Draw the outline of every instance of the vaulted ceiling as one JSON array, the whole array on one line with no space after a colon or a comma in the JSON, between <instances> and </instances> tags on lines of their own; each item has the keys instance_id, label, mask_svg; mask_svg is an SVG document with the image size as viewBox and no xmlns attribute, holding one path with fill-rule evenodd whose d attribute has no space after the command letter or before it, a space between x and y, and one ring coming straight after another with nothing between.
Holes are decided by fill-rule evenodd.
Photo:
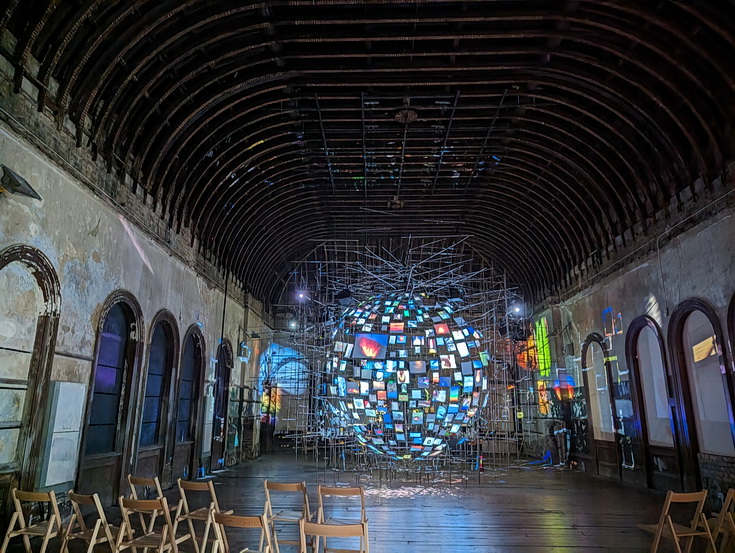
<instances>
[{"instance_id":1,"label":"vaulted ceiling","mask_svg":"<svg viewBox=\"0 0 735 553\"><path fill-rule=\"evenodd\" d=\"M232 272L263 300L277 299L289 271L325 240L346 239L375 243L413 236L464 236L473 254L540 298L589 275L618 250L623 250L700 191L694 182L702 176L706 188L732 160L735 87L735 4L731 1L707 2L578 0L408 1L302 0L259 2L240 0L8 0L0 22L17 40L4 42L3 53L14 65L18 91L24 76L38 87L38 107L76 125L78 143L106 160L111 169L151 196L173 229L189 228L203 255Z\"/></svg>"}]
</instances>

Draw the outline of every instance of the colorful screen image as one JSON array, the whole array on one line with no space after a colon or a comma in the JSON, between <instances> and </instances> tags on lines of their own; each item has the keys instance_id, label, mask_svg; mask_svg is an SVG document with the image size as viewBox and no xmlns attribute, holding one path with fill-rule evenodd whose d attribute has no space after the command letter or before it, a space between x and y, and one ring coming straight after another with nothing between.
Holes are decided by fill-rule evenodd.
<instances>
[{"instance_id":1,"label":"colorful screen image","mask_svg":"<svg viewBox=\"0 0 735 553\"><path fill-rule=\"evenodd\" d=\"M405 326L403 322L391 322L389 326L389 329L391 333L402 333L404 330L404 326Z\"/></svg>"},{"instance_id":2,"label":"colorful screen image","mask_svg":"<svg viewBox=\"0 0 735 553\"><path fill-rule=\"evenodd\" d=\"M440 355L441 367L444 369L453 369L457 368L455 355L451 354L447 354L443 355Z\"/></svg>"},{"instance_id":3,"label":"colorful screen image","mask_svg":"<svg viewBox=\"0 0 735 553\"><path fill-rule=\"evenodd\" d=\"M433 394L432 401L442 403L446 402L447 391L445 390L438 390L438 389L433 391Z\"/></svg>"},{"instance_id":4,"label":"colorful screen image","mask_svg":"<svg viewBox=\"0 0 735 553\"><path fill-rule=\"evenodd\" d=\"M450 333L449 328L449 326L445 323L439 323L434 325L434 328L436 335L447 335Z\"/></svg>"},{"instance_id":5,"label":"colorful screen image","mask_svg":"<svg viewBox=\"0 0 735 553\"><path fill-rule=\"evenodd\" d=\"M352 358L357 359L385 359L387 351L388 341L388 335L380 334L365 334L357 333L355 336L355 346L353 350Z\"/></svg>"},{"instance_id":6,"label":"colorful screen image","mask_svg":"<svg viewBox=\"0 0 735 553\"><path fill-rule=\"evenodd\" d=\"M422 360L415 360L409 362L409 370L411 374L422 374L426 373L426 362Z\"/></svg>"}]
</instances>

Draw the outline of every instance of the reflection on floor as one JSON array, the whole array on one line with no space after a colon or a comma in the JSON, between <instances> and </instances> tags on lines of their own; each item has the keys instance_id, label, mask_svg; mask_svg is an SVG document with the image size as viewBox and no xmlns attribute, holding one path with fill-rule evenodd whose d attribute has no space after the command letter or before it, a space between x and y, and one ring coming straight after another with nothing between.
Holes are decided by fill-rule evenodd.
<instances>
[{"instance_id":1,"label":"reflection on floor","mask_svg":"<svg viewBox=\"0 0 735 553\"><path fill-rule=\"evenodd\" d=\"M650 546L651 536L635 527L637 522L656 522L663 500L663 493L623 487L616 482L557 467L536 465L514 460L509 471L500 473L471 473L467 479L454 474L419 479L386 481L386 474L361 475L316 467L313 463L295 460L293 455L278 454L265 456L216 475L216 487L222 508L233 509L236 514L259 514L263 505L263 478L285 481L306 480L310 491L310 500L316 505L316 484L335 485L363 485L365 490L370 536L370 553L530 553L645 552Z\"/></svg>"},{"instance_id":2,"label":"reflection on floor","mask_svg":"<svg viewBox=\"0 0 735 553\"><path fill-rule=\"evenodd\" d=\"M456 474L388 480L385 473L363 474L335 471L295 457L291 453L267 455L239 466L217 472L214 476L220 506L243 515L262 514L264 501L263 478L287 482L306 480L313 509L316 510L316 485L364 485L369 525L371 553L534 553L645 552L651 545L651 536L635 527L638 522L656 522L663 500L663 493L624 487L616 482L561 468L513 461L509 471L472 473L467 478ZM239 536L234 532L230 535L232 551L240 551ZM170 504L179 501L178 491L174 488L166 492ZM23 552L22 541L18 540L8 549L10 553ZM113 507L108 512L111 522L119 523L119 512ZM71 542L69 550L73 553L83 553L82 544ZM185 542L180 549L184 553L193 553L191 542ZM58 553L60 540L54 540L48 553ZM109 553L110 549L101 544L95 551ZM286 528L284 537L296 535L291 528ZM283 553L297 550L284 545Z\"/></svg>"}]
</instances>

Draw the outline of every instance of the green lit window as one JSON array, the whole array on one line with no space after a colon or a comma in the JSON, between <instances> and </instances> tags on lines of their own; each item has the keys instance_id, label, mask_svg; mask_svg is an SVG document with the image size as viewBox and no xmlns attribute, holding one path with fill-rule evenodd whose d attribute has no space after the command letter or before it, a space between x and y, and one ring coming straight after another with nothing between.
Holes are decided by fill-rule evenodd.
<instances>
[{"instance_id":1,"label":"green lit window","mask_svg":"<svg viewBox=\"0 0 735 553\"><path fill-rule=\"evenodd\" d=\"M544 316L534 323L534 335L537 351L538 368L542 377L546 377L550 376L551 362L550 347L548 337L548 326L546 318Z\"/></svg>"}]
</instances>

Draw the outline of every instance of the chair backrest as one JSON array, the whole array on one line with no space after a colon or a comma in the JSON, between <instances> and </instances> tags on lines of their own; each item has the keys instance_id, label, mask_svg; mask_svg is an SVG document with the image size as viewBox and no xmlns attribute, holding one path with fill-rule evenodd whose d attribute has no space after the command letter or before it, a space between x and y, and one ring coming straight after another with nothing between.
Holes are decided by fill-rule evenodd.
<instances>
[{"instance_id":1,"label":"chair backrest","mask_svg":"<svg viewBox=\"0 0 735 553\"><path fill-rule=\"evenodd\" d=\"M130 498L135 499L149 499L152 493L155 492L155 498L163 498L163 492L158 477L139 477L128 474L127 478L130 490ZM142 488L143 493L139 494L137 488Z\"/></svg>"},{"instance_id":2,"label":"chair backrest","mask_svg":"<svg viewBox=\"0 0 735 553\"><path fill-rule=\"evenodd\" d=\"M319 522L324 522L325 518L324 505L324 497L358 498L360 503L360 514L359 518L355 517L355 522L365 522L367 519L366 514L364 492L363 487L331 487L318 485L317 491L318 499ZM344 502L339 502L339 505L334 505L335 508L341 508L339 515L342 516L342 511L351 506Z\"/></svg>"},{"instance_id":3,"label":"chair backrest","mask_svg":"<svg viewBox=\"0 0 735 553\"><path fill-rule=\"evenodd\" d=\"M308 498L306 483L304 482L291 483L275 482L265 479L264 484L266 500L265 507L265 516L273 516L273 504L271 492L287 493L300 495L303 511L305 516L310 519L311 515Z\"/></svg>"},{"instance_id":4,"label":"chair backrest","mask_svg":"<svg viewBox=\"0 0 735 553\"><path fill-rule=\"evenodd\" d=\"M165 497L154 499L130 499L120 495L119 503L123 521L120 534L126 534L132 541L133 537L132 530L133 527L130 520L130 515L136 513L140 515L144 533L149 534L157 533L161 535L161 539L162 543L168 539L171 543L172 548L175 549L175 539L170 511ZM163 523L161 532L155 532L155 524L159 515L163 515ZM149 517L148 525L143 522L145 515ZM120 539L118 545L120 545Z\"/></svg>"},{"instance_id":5,"label":"chair backrest","mask_svg":"<svg viewBox=\"0 0 735 553\"><path fill-rule=\"evenodd\" d=\"M265 547L261 553L272 553L272 541L267 521L264 515L254 516L241 516L216 512L213 515L214 526L216 539L213 548L212 553L217 553L220 549L221 553L225 553L227 548L224 527L257 529L264 538Z\"/></svg>"},{"instance_id":6,"label":"chair backrest","mask_svg":"<svg viewBox=\"0 0 735 553\"><path fill-rule=\"evenodd\" d=\"M309 522L302 519L299 523L300 527L300 531L301 553L307 553L308 536L322 538L363 538L367 543L368 531L366 522L354 524L326 524ZM339 549L342 551L354 551L352 550ZM318 553L315 548L314 553Z\"/></svg>"},{"instance_id":7,"label":"chair backrest","mask_svg":"<svg viewBox=\"0 0 735 553\"><path fill-rule=\"evenodd\" d=\"M61 519L54 491L44 492L29 492L20 490L13 488L11 492L11 496L21 527L25 527L24 521L26 517L23 511L23 502L32 503L44 503L49 504L50 508L49 513L49 520L57 525L57 531L61 531Z\"/></svg>"},{"instance_id":8,"label":"chair backrest","mask_svg":"<svg viewBox=\"0 0 735 553\"><path fill-rule=\"evenodd\" d=\"M93 507L97 516L106 532L109 530L109 525L100 500L98 494L88 495L77 494L73 490L69 490L68 496L72 503L73 512L76 521L84 532L87 530L83 514L81 511L80 506Z\"/></svg>"},{"instance_id":9,"label":"chair backrest","mask_svg":"<svg viewBox=\"0 0 735 553\"><path fill-rule=\"evenodd\" d=\"M678 523L689 527L693 532L701 522L702 514L707 495L707 490L703 490L698 492L678 492L668 491L661 513L659 521L659 525L663 527L666 523L667 519L673 519L671 511L672 504L691 504L694 510L691 520L681 521Z\"/></svg>"},{"instance_id":10,"label":"chair backrest","mask_svg":"<svg viewBox=\"0 0 735 553\"><path fill-rule=\"evenodd\" d=\"M194 482L177 479L178 486L185 513L189 513L190 509L188 500L186 494L187 491L192 492L206 492L209 496L208 506L209 505L213 504L215 512L220 511L212 479L205 482Z\"/></svg>"},{"instance_id":11,"label":"chair backrest","mask_svg":"<svg viewBox=\"0 0 735 553\"><path fill-rule=\"evenodd\" d=\"M713 538L716 540L720 533L735 530L735 528L730 527L728 513L732 516L735 511L735 488L730 488L725 497L721 509L714 520L711 526Z\"/></svg>"}]
</instances>

